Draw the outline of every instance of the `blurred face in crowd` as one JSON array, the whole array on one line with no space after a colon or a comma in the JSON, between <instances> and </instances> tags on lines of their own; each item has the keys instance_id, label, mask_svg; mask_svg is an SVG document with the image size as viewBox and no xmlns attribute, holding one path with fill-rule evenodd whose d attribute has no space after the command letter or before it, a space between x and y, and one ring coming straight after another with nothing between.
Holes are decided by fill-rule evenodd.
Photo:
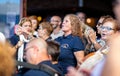
<instances>
[{"instance_id":1,"label":"blurred face in crowd","mask_svg":"<svg viewBox=\"0 0 120 76\"><path fill-rule=\"evenodd\" d=\"M55 28L59 26L60 28L61 22L61 18L58 16L53 16L50 21L51 24L53 24L53 28Z\"/></svg>"},{"instance_id":2,"label":"blurred face in crowd","mask_svg":"<svg viewBox=\"0 0 120 76\"><path fill-rule=\"evenodd\" d=\"M114 29L115 31L114 26L114 24L112 22L108 21L109 22L105 22L103 25L102 27L101 25L101 38L106 41L115 33Z\"/></svg>"},{"instance_id":3,"label":"blurred face in crowd","mask_svg":"<svg viewBox=\"0 0 120 76\"><path fill-rule=\"evenodd\" d=\"M85 14L81 12L76 15L79 17L79 18L81 22L85 23Z\"/></svg>"},{"instance_id":4,"label":"blurred face in crowd","mask_svg":"<svg viewBox=\"0 0 120 76\"><path fill-rule=\"evenodd\" d=\"M46 38L50 36L53 31L53 28L51 23L47 22L43 22L39 24L38 35L40 37L46 37Z\"/></svg>"},{"instance_id":5,"label":"blurred face in crowd","mask_svg":"<svg viewBox=\"0 0 120 76\"><path fill-rule=\"evenodd\" d=\"M30 34L31 32L32 27L31 29L31 23L28 21L27 21L23 23L21 27L22 27L22 29L23 33Z\"/></svg>"},{"instance_id":6,"label":"blurred face in crowd","mask_svg":"<svg viewBox=\"0 0 120 76\"><path fill-rule=\"evenodd\" d=\"M46 33L45 32L45 28L44 30L42 26L43 25L39 26L38 32L38 36L41 37L43 37Z\"/></svg>"},{"instance_id":7,"label":"blurred face in crowd","mask_svg":"<svg viewBox=\"0 0 120 76\"><path fill-rule=\"evenodd\" d=\"M114 13L116 17L120 24L120 0L116 0L113 5L115 6L113 7Z\"/></svg>"},{"instance_id":8,"label":"blurred face in crowd","mask_svg":"<svg viewBox=\"0 0 120 76\"><path fill-rule=\"evenodd\" d=\"M100 18L96 26L97 27L97 31L99 35L101 31L101 29L100 27L102 26L102 21L103 23L104 18Z\"/></svg>"},{"instance_id":9,"label":"blurred face in crowd","mask_svg":"<svg viewBox=\"0 0 120 76\"><path fill-rule=\"evenodd\" d=\"M66 16L63 21L62 26L62 30L65 32L71 32L72 30L71 22L69 18L69 16Z\"/></svg>"},{"instance_id":10,"label":"blurred face in crowd","mask_svg":"<svg viewBox=\"0 0 120 76\"><path fill-rule=\"evenodd\" d=\"M37 20L36 19L32 19L31 21L32 23L32 28L34 31L37 27Z\"/></svg>"}]
</instances>

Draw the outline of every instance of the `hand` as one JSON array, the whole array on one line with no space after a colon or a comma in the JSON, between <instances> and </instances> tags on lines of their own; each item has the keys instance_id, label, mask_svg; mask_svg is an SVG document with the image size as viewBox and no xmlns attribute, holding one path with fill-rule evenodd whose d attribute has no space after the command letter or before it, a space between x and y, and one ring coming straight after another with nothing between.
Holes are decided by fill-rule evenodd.
<instances>
[{"instance_id":1,"label":"hand","mask_svg":"<svg viewBox=\"0 0 120 76\"><path fill-rule=\"evenodd\" d=\"M18 35L22 34L22 27L18 25L15 25L14 32L17 36Z\"/></svg>"},{"instance_id":2,"label":"hand","mask_svg":"<svg viewBox=\"0 0 120 76\"><path fill-rule=\"evenodd\" d=\"M67 72L66 76L83 76L80 72L73 67L68 67L68 74Z\"/></svg>"},{"instance_id":3,"label":"hand","mask_svg":"<svg viewBox=\"0 0 120 76\"><path fill-rule=\"evenodd\" d=\"M87 70L83 69L77 70L73 67L68 67L68 74L67 72L66 76L90 76L90 74L91 72Z\"/></svg>"},{"instance_id":4,"label":"hand","mask_svg":"<svg viewBox=\"0 0 120 76\"><path fill-rule=\"evenodd\" d=\"M87 39L88 45L91 45L92 43L89 37L89 36L85 39Z\"/></svg>"},{"instance_id":5,"label":"hand","mask_svg":"<svg viewBox=\"0 0 120 76\"><path fill-rule=\"evenodd\" d=\"M15 47L15 48L19 48L23 43L23 41L18 41L18 42Z\"/></svg>"},{"instance_id":6,"label":"hand","mask_svg":"<svg viewBox=\"0 0 120 76\"><path fill-rule=\"evenodd\" d=\"M89 30L89 35L88 36L91 42L94 43L96 42L96 38L97 38L96 34L97 33L92 30Z\"/></svg>"}]
</instances>

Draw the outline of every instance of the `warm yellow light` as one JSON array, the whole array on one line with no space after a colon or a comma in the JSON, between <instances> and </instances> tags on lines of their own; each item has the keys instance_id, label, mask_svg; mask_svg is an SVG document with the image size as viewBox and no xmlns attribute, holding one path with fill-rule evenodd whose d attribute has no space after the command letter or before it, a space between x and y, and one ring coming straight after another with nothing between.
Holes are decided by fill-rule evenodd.
<instances>
[{"instance_id":1,"label":"warm yellow light","mask_svg":"<svg viewBox=\"0 0 120 76\"><path fill-rule=\"evenodd\" d=\"M41 18L43 17L39 16L37 17L38 21L41 21L43 19Z\"/></svg>"},{"instance_id":2,"label":"warm yellow light","mask_svg":"<svg viewBox=\"0 0 120 76\"><path fill-rule=\"evenodd\" d=\"M87 18L86 22L87 20L87 23L91 23L92 21L92 19L91 18Z\"/></svg>"}]
</instances>

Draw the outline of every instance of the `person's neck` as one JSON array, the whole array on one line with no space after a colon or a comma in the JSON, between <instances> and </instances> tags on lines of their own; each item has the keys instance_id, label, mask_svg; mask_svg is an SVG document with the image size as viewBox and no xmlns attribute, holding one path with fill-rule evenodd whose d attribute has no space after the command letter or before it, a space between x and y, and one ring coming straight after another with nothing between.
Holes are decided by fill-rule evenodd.
<instances>
[{"instance_id":1,"label":"person's neck","mask_svg":"<svg viewBox=\"0 0 120 76\"><path fill-rule=\"evenodd\" d=\"M52 61L52 64L57 64L59 62L57 61Z\"/></svg>"},{"instance_id":2,"label":"person's neck","mask_svg":"<svg viewBox=\"0 0 120 76\"><path fill-rule=\"evenodd\" d=\"M44 61L50 61L50 59L46 57L47 58L41 58L41 59L36 61L35 64L38 64Z\"/></svg>"},{"instance_id":3,"label":"person's neck","mask_svg":"<svg viewBox=\"0 0 120 76\"><path fill-rule=\"evenodd\" d=\"M23 34L24 38L27 39L28 39L28 34L24 33Z\"/></svg>"},{"instance_id":4,"label":"person's neck","mask_svg":"<svg viewBox=\"0 0 120 76\"><path fill-rule=\"evenodd\" d=\"M45 40L46 40L50 37L48 35L44 35L42 38Z\"/></svg>"},{"instance_id":5,"label":"person's neck","mask_svg":"<svg viewBox=\"0 0 120 76\"><path fill-rule=\"evenodd\" d=\"M64 32L64 36L67 36L71 34L73 32L69 31L66 31L68 32Z\"/></svg>"},{"instance_id":6,"label":"person's neck","mask_svg":"<svg viewBox=\"0 0 120 76\"><path fill-rule=\"evenodd\" d=\"M56 27L53 31L54 34L56 34L62 29L60 27Z\"/></svg>"},{"instance_id":7,"label":"person's neck","mask_svg":"<svg viewBox=\"0 0 120 76\"><path fill-rule=\"evenodd\" d=\"M32 30L32 33L36 32L34 31L36 30Z\"/></svg>"}]
</instances>

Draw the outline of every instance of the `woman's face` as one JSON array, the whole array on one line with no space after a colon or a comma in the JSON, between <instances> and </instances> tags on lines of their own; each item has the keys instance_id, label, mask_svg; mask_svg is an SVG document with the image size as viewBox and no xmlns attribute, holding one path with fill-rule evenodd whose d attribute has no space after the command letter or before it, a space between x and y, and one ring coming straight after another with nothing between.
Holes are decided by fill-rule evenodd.
<instances>
[{"instance_id":1,"label":"woman's face","mask_svg":"<svg viewBox=\"0 0 120 76\"><path fill-rule=\"evenodd\" d=\"M106 41L115 33L114 29L115 31L113 23L109 21L110 22L106 22L102 25L104 26L101 26L101 38Z\"/></svg>"},{"instance_id":2,"label":"woman's face","mask_svg":"<svg viewBox=\"0 0 120 76\"><path fill-rule=\"evenodd\" d=\"M32 29L31 24L29 21L27 21L22 24L22 29L23 33L25 33L29 35L30 34Z\"/></svg>"},{"instance_id":3,"label":"woman's face","mask_svg":"<svg viewBox=\"0 0 120 76\"><path fill-rule=\"evenodd\" d=\"M70 22L69 16L66 16L63 21L62 25L62 29L65 33L66 32L72 31L71 20Z\"/></svg>"},{"instance_id":4,"label":"woman's face","mask_svg":"<svg viewBox=\"0 0 120 76\"><path fill-rule=\"evenodd\" d=\"M101 28L100 28L102 25L102 21L103 23L104 18L100 18L97 25L96 24L98 34L100 34L101 30Z\"/></svg>"},{"instance_id":5,"label":"woman's face","mask_svg":"<svg viewBox=\"0 0 120 76\"><path fill-rule=\"evenodd\" d=\"M37 27L37 20L33 19L32 21L31 19L32 24L32 28L34 31Z\"/></svg>"},{"instance_id":6,"label":"woman's face","mask_svg":"<svg viewBox=\"0 0 120 76\"><path fill-rule=\"evenodd\" d=\"M38 32L38 36L41 37L43 37L45 34L45 28L44 30L42 26L39 26Z\"/></svg>"}]
</instances>

